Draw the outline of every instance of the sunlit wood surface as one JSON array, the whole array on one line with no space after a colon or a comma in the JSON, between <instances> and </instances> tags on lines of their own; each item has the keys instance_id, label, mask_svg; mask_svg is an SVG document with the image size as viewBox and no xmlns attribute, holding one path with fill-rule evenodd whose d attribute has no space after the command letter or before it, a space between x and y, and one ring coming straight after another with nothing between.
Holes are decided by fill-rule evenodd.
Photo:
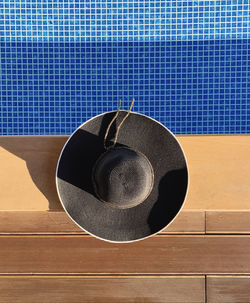
<instances>
[{"instance_id":1,"label":"sunlit wood surface","mask_svg":"<svg viewBox=\"0 0 250 303\"><path fill-rule=\"evenodd\" d=\"M100 303L129 302L208 303L250 303L250 145L250 136L240 135L238 136L177 136L185 152L189 168L190 180L189 190L184 208L172 223L158 235L139 242L124 244L116 244L100 241L85 233L70 220L60 205L55 188L55 169L60 152L67 138L66 136L38 136L0 137L0 182L1 186L0 195L0 303L37 302L95 302Z\"/></svg>"}]
</instances>

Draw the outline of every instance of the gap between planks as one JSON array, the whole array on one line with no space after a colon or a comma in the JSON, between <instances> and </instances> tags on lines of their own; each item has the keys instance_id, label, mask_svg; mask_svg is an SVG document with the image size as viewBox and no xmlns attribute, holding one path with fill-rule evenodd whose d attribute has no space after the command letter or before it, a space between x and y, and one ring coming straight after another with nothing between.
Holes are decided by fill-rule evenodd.
<instances>
[{"instance_id":1,"label":"gap between planks","mask_svg":"<svg viewBox=\"0 0 250 303\"><path fill-rule=\"evenodd\" d=\"M25 273L12 273L10 274L0 274L0 278L3 277L35 277L33 278L40 277L53 278L60 277L75 278L73 277L86 278L138 278L157 278L178 277L190 277L188 278L197 277L205 277L205 275L203 274L178 274L174 273L160 274L155 273L155 274L125 274L127 273L115 274L116 273L108 274L101 273L95 274L91 274L86 273L82 274L76 273L61 273L63 274L57 273ZM245 276L241 274L240 276Z\"/></svg>"},{"instance_id":2,"label":"gap between planks","mask_svg":"<svg viewBox=\"0 0 250 303\"><path fill-rule=\"evenodd\" d=\"M206 277L229 278L227 277L236 278L250 278L249 272L245 274L243 273L235 273L231 274L225 273L208 274L204 273L176 273L165 273L167 274L162 273L158 274L159 273L149 273L151 274L143 273L139 274L135 273L118 273L120 274L112 273L97 273L99 274L93 273L83 273L85 274L77 273L51 273L0 273L0 278L17 277L32 277L37 278L42 277L51 278L62 277L72 278L76 277L83 278L112 278L155 278L178 277Z\"/></svg>"}]
</instances>

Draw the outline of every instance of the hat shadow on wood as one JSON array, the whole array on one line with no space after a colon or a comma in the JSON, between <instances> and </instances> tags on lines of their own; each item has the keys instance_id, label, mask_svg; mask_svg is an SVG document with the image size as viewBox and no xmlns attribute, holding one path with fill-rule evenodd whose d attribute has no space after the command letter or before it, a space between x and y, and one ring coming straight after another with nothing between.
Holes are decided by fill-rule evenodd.
<instances>
[{"instance_id":1,"label":"hat shadow on wood","mask_svg":"<svg viewBox=\"0 0 250 303\"><path fill-rule=\"evenodd\" d=\"M59 156L63 147L69 136L52 136L2 136L0 139L0 147L1 147L14 155L25 161L30 177L35 185L48 201L48 209L53 211L62 210L62 207L57 194L55 180L56 169ZM104 138L105 131L110 120L103 119L103 128L101 126L100 137ZM114 122L110 130L109 139L113 136L116 130L116 123ZM90 134L89 139L97 141L98 137ZM20 185L22 181L20 177ZM15 173L14 169L12 173ZM67 179L69 179L68 175Z\"/></svg>"},{"instance_id":2,"label":"hat shadow on wood","mask_svg":"<svg viewBox=\"0 0 250 303\"><path fill-rule=\"evenodd\" d=\"M57 162L60 152L68 137L66 136L13 136L8 137L0 137L0 146L9 152L25 161L29 174L33 182L40 192L44 195L48 202L48 210L60 210L62 207L59 201L55 185L55 175ZM24 181L20 176L20 185ZM13 174L18 173L13 168L13 170ZM26 173L21 171L18 174Z\"/></svg>"}]
</instances>

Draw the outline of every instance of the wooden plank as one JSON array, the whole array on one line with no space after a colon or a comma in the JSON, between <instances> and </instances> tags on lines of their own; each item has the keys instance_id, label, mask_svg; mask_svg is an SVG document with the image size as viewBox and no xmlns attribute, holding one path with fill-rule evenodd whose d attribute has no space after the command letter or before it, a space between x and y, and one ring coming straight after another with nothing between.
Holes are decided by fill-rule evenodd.
<instances>
[{"instance_id":1,"label":"wooden plank","mask_svg":"<svg viewBox=\"0 0 250 303\"><path fill-rule=\"evenodd\" d=\"M184 273L191 274L228 274L241 273L250 274L250 236L213 236L195 235L191 236L169 235L161 235L138 242L123 244L117 244L105 242L92 237L80 235L68 236L15 236L0 236L0 273L4 274L31 273L40 273L42 274L53 273L107 274L120 274L124 273L133 274L180 274Z\"/></svg>"},{"instance_id":2,"label":"wooden plank","mask_svg":"<svg viewBox=\"0 0 250 303\"><path fill-rule=\"evenodd\" d=\"M61 150L67 139L65 136L17 136L5 137L0 137L0 164L1 162L0 179L1 188L0 195L0 210L57 210L62 208L57 195L55 184L55 174L57 161Z\"/></svg>"},{"instance_id":3,"label":"wooden plank","mask_svg":"<svg viewBox=\"0 0 250 303\"><path fill-rule=\"evenodd\" d=\"M207 303L250 303L250 276L207 276Z\"/></svg>"},{"instance_id":4,"label":"wooden plank","mask_svg":"<svg viewBox=\"0 0 250 303\"><path fill-rule=\"evenodd\" d=\"M200 276L194 277L178 277L174 276L168 277L164 277L71 277L0 277L0 303L24 303L42 302L65 303L77 303L81 302L90 303L118 303L116 302L125 303L147 302L162 303L204 303L204 277Z\"/></svg>"},{"instance_id":5,"label":"wooden plank","mask_svg":"<svg viewBox=\"0 0 250 303\"><path fill-rule=\"evenodd\" d=\"M161 232L164 234L175 234L179 233L186 234L184 233L191 234L204 234L205 232L205 212L203 211L197 211L187 210L183 209L178 215L170 225Z\"/></svg>"},{"instance_id":6,"label":"wooden plank","mask_svg":"<svg viewBox=\"0 0 250 303\"><path fill-rule=\"evenodd\" d=\"M50 233L84 233L69 217L64 211L0 211L0 234L11 233L19 234L39 233L37 234Z\"/></svg>"},{"instance_id":7,"label":"wooden plank","mask_svg":"<svg viewBox=\"0 0 250 303\"><path fill-rule=\"evenodd\" d=\"M53 233L80 233L84 234L84 232L75 224L73 222L64 211L0 211L0 234L13 233L17 234L36 233L40 234ZM183 210L177 217L162 233L197 233L201 234L205 232L205 216L203 211L187 211Z\"/></svg>"},{"instance_id":8,"label":"wooden plank","mask_svg":"<svg viewBox=\"0 0 250 303\"><path fill-rule=\"evenodd\" d=\"M250 163L249 159L250 141L250 135L226 136L177 136L185 152L187 158L189 169L190 183L189 190L184 208L187 209L203 209L216 210L225 209L229 210L237 209L241 210L249 209L250 185L248 181L250 178ZM1 165L0 178L1 189L0 194L0 210L57 210L61 208L56 192L54 179L57 160L60 152L68 136L16 136L6 137L4 136L0 138L0 161Z\"/></svg>"},{"instance_id":9,"label":"wooden plank","mask_svg":"<svg viewBox=\"0 0 250 303\"><path fill-rule=\"evenodd\" d=\"M243 210L250 209L250 152L250 135L226 136L214 135L212 136L184 136L178 138L185 152L187 159L189 168L190 182L189 190L187 198L186 208L216 210L235 210L233 209Z\"/></svg>"},{"instance_id":10,"label":"wooden plank","mask_svg":"<svg viewBox=\"0 0 250 303\"><path fill-rule=\"evenodd\" d=\"M207 211L206 214L206 233L210 233L237 234L250 234L250 211Z\"/></svg>"}]
</instances>

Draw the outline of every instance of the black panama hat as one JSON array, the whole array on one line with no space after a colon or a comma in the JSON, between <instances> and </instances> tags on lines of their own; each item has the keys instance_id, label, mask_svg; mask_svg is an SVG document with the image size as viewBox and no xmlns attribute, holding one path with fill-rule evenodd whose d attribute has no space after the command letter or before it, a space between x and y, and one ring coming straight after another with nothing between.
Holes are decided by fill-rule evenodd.
<instances>
[{"instance_id":1,"label":"black panama hat","mask_svg":"<svg viewBox=\"0 0 250 303\"><path fill-rule=\"evenodd\" d=\"M104 113L94 117L81 125L69 138L65 144L58 161L56 176L56 184L59 197L63 207L72 220L81 228L92 235L100 239L112 242L129 242L143 239L153 235L167 226L176 216L182 207L186 196L188 184L188 173L186 160L182 149L176 138L165 126L153 119L139 113L131 112L132 102L129 111L120 110L120 103L117 111Z\"/></svg>"}]
</instances>

